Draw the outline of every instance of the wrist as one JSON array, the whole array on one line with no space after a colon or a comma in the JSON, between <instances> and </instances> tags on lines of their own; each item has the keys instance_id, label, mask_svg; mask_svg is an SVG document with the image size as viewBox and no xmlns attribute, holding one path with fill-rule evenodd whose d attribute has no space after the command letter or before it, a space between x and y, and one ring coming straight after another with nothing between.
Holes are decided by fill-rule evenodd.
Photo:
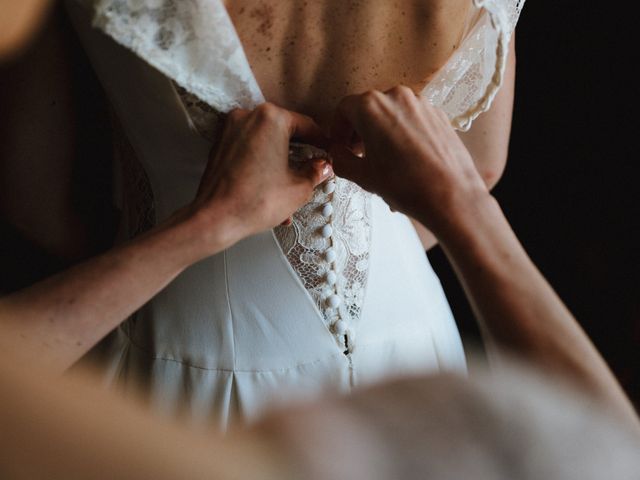
<instances>
[{"instance_id":1,"label":"wrist","mask_svg":"<svg viewBox=\"0 0 640 480\"><path fill-rule=\"evenodd\" d=\"M430 228L441 244L446 245L466 238L482 230L483 226L494 222L502 213L498 203L487 189L478 187L465 192L455 192L439 204L437 213L430 223Z\"/></svg>"},{"instance_id":2,"label":"wrist","mask_svg":"<svg viewBox=\"0 0 640 480\"><path fill-rule=\"evenodd\" d=\"M188 240L189 244L188 248L194 262L215 254L231 246L249 234L243 221L227 209L221 201L210 205L205 208L197 204L193 204L176 213L176 227L180 229L184 238Z\"/></svg>"}]
</instances>

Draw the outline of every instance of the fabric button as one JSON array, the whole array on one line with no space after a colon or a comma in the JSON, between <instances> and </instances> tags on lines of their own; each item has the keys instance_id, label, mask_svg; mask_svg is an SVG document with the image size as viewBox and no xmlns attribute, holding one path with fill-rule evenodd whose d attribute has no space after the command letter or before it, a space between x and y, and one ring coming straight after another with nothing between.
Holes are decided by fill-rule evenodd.
<instances>
[{"instance_id":1,"label":"fabric button","mask_svg":"<svg viewBox=\"0 0 640 480\"><path fill-rule=\"evenodd\" d=\"M324 193L327 194L331 194L335 192L336 186L335 181L330 181L326 183L323 189Z\"/></svg>"},{"instance_id":2,"label":"fabric button","mask_svg":"<svg viewBox=\"0 0 640 480\"><path fill-rule=\"evenodd\" d=\"M322 211L322 215L326 218L331 217L331 214L332 216L334 210L332 205L331 203L327 203L323 206Z\"/></svg>"},{"instance_id":3,"label":"fabric button","mask_svg":"<svg viewBox=\"0 0 640 480\"><path fill-rule=\"evenodd\" d=\"M334 333L338 335L342 336L346 333L347 329L347 327L346 323L342 320L338 320L333 326Z\"/></svg>"},{"instance_id":4,"label":"fabric button","mask_svg":"<svg viewBox=\"0 0 640 480\"><path fill-rule=\"evenodd\" d=\"M330 248L326 250L325 255L327 262L332 263L336 260L337 256L336 251L332 248Z\"/></svg>"},{"instance_id":5,"label":"fabric button","mask_svg":"<svg viewBox=\"0 0 640 480\"><path fill-rule=\"evenodd\" d=\"M330 308L335 309L339 307L342 302L342 299L337 295L332 295L327 299L327 303Z\"/></svg>"},{"instance_id":6,"label":"fabric button","mask_svg":"<svg viewBox=\"0 0 640 480\"><path fill-rule=\"evenodd\" d=\"M329 271L326 276L326 282L330 285L332 286L336 284L337 280L337 274L333 271Z\"/></svg>"},{"instance_id":7,"label":"fabric button","mask_svg":"<svg viewBox=\"0 0 640 480\"><path fill-rule=\"evenodd\" d=\"M331 225L326 225L322 228L321 233L322 237L327 238L331 237L333 233L333 229Z\"/></svg>"}]
</instances>

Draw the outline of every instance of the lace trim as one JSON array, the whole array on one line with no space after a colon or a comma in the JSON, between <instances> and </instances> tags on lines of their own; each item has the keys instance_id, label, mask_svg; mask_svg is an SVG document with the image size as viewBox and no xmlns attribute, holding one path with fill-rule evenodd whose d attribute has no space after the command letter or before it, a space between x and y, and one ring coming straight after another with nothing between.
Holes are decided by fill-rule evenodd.
<instances>
[{"instance_id":1,"label":"lace trim","mask_svg":"<svg viewBox=\"0 0 640 480\"><path fill-rule=\"evenodd\" d=\"M526 0L474 0L474 5L485 12L458 49L447 63L423 91L421 96L445 111L451 120L452 125L459 130L467 131L478 116L489 109L502 84L507 63L509 42Z\"/></svg>"}]
</instances>

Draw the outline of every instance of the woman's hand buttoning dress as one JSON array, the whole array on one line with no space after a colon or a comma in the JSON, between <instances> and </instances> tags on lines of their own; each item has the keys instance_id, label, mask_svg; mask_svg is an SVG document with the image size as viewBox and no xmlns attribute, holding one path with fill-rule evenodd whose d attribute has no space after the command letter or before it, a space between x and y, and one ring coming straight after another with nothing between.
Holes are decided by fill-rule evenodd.
<instances>
[{"instance_id":1,"label":"woman's hand buttoning dress","mask_svg":"<svg viewBox=\"0 0 640 480\"><path fill-rule=\"evenodd\" d=\"M363 5L328 0L300 5L296 1L196 0L191 2L139 0L66 0L73 22L111 101L120 126L117 157L123 168L123 204L129 234L135 235L193 201L212 146L220 143L222 115L237 108L252 109L266 101L309 115L325 127L342 97L371 89L386 90L403 82L424 99L442 107L455 127L466 131L477 116L489 109L500 88L507 63L510 38L523 2L514 0L367 2ZM226 427L232 422L256 420L267 408L316 397L326 391L345 392L389 377L444 369L465 370L465 357L457 328L439 281L430 266L411 220L351 182L337 177L319 186L310 202L293 215L291 225L254 235L190 268L112 334L102 347L106 380L125 389L144 385L155 408L169 415L186 412L196 422Z\"/></svg>"}]
</instances>

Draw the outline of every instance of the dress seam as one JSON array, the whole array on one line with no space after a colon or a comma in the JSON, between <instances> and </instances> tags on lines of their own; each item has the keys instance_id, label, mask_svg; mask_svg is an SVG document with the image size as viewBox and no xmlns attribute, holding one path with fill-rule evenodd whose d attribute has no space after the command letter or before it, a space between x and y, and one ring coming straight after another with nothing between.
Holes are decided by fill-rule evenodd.
<instances>
[{"instance_id":1,"label":"dress seam","mask_svg":"<svg viewBox=\"0 0 640 480\"><path fill-rule=\"evenodd\" d=\"M229 315L229 320L231 339L231 345L233 350L232 355L232 370L228 372L230 381L229 400L235 397L236 402L240 403L237 393L236 383L236 374L235 370L236 364L236 358L237 347L234 329L234 317L230 299L229 283L228 254L228 250L223 250L223 261L224 273L225 289L227 304ZM225 431L229 426L229 421L231 413L229 402L224 407L226 411L224 415ZM205 371L212 371L209 369L187 365L191 368L196 368ZM176 362L186 365L184 362ZM234 391L236 391L236 395L234 397Z\"/></svg>"},{"instance_id":2,"label":"dress seam","mask_svg":"<svg viewBox=\"0 0 640 480\"><path fill-rule=\"evenodd\" d=\"M223 253L224 275L225 283L225 289L230 321L232 343L233 349L233 356L232 363L233 367L230 371L236 371L236 362L237 354L236 356L237 349L236 338L234 330L234 319L233 310L231 306L229 286L229 275L227 250L224 250Z\"/></svg>"},{"instance_id":3,"label":"dress seam","mask_svg":"<svg viewBox=\"0 0 640 480\"><path fill-rule=\"evenodd\" d=\"M332 354L327 357L324 357L294 365L290 367L275 369L264 369L266 370L252 369L245 370L222 368L211 368L194 365L190 363L172 358L155 356L150 355L149 359L176 363L187 367L201 370L231 373L268 373L285 372L318 363L329 358L336 358L340 359L343 355L341 353L337 354ZM149 350L139 345L132 340L126 332L123 332L130 345L146 353L150 353Z\"/></svg>"}]
</instances>

